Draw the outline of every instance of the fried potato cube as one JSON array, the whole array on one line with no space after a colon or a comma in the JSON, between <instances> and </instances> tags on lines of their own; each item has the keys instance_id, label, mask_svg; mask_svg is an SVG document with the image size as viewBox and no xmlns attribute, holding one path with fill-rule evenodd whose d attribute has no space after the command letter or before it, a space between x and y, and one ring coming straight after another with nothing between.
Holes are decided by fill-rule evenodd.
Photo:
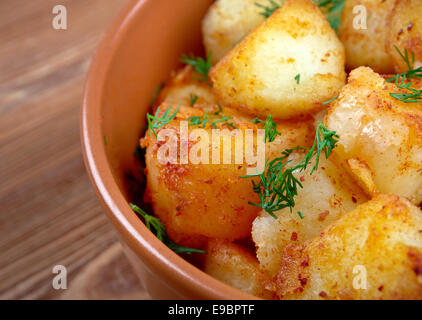
<instances>
[{"instance_id":1,"label":"fried potato cube","mask_svg":"<svg viewBox=\"0 0 422 320\"><path fill-rule=\"evenodd\" d=\"M160 92L155 102L155 106L158 106L163 103L174 104L179 104L187 106L191 105L192 101L195 107L210 107L218 104L217 99L211 87L208 83L198 80L199 75L192 70L192 66L186 64L186 66L172 75L171 80L167 83L165 85Z\"/></svg>"},{"instance_id":2,"label":"fried potato cube","mask_svg":"<svg viewBox=\"0 0 422 320\"><path fill-rule=\"evenodd\" d=\"M403 93L407 91L398 88L394 83L388 83L380 76L367 67L361 67L351 72L348 83L341 91L339 98L333 102L326 118L326 126L331 130L335 130L340 137L338 145L334 150L334 156L355 178L371 196L376 190L382 193L392 193L407 197L415 204L420 204L422 196L422 103L406 103L391 97L390 93ZM422 85L415 81L414 87Z\"/></svg>"},{"instance_id":3,"label":"fried potato cube","mask_svg":"<svg viewBox=\"0 0 422 320\"><path fill-rule=\"evenodd\" d=\"M393 60L396 72L406 72L408 69L407 65L395 48L396 46L403 54L407 48L410 57L413 52L415 56L415 67L422 66L422 2L419 0L401 0L396 2L390 21L389 35L387 41L388 50L390 55Z\"/></svg>"},{"instance_id":4,"label":"fried potato cube","mask_svg":"<svg viewBox=\"0 0 422 320\"><path fill-rule=\"evenodd\" d=\"M285 249L276 282L278 296L283 299L422 299L422 212L406 199L395 195L378 195L370 201L348 213L325 229L319 236L300 245L292 245Z\"/></svg>"},{"instance_id":5,"label":"fried potato cube","mask_svg":"<svg viewBox=\"0 0 422 320\"><path fill-rule=\"evenodd\" d=\"M324 108L324 103L336 95L345 82L345 58L344 47L320 10L309 0L298 0L294 1L286 1L285 5L252 32L211 70L210 76L217 95L224 103L249 113L265 115L272 114L274 118L285 119L299 117Z\"/></svg>"},{"instance_id":6,"label":"fried potato cube","mask_svg":"<svg viewBox=\"0 0 422 320\"><path fill-rule=\"evenodd\" d=\"M347 0L341 18L340 35L340 39L344 45L346 52L346 67L351 70L360 66L368 66L380 73L393 73L394 71L392 60L386 47L386 43L389 32L388 24L390 15L396 1L392 0L381 1L377 0ZM362 29L356 28L355 24L363 23L358 15L362 13L358 6L363 6L366 10L366 19L366 29Z\"/></svg>"},{"instance_id":7,"label":"fried potato cube","mask_svg":"<svg viewBox=\"0 0 422 320\"><path fill-rule=\"evenodd\" d=\"M212 64L215 64L227 54L240 40L264 21L265 17L260 14L261 9L255 4L258 0L217 0L209 9L202 23L202 31L204 44L207 53L211 53L211 58Z\"/></svg>"},{"instance_id":8,"label":"fried potato cube","mask_svg":"<svg viewBox=\"0 0 422 320\"><path fill-rule=\"evenodd\" d=\"M264 211L254 220L252 230L252 237L257 249L257 256L262 268L274 276L278 272L284 248L291 244L299 244L316 236L327 226L347 212L354 209L358 204L367 200L365 194L353 182L347 173L330 161L321 156L319 168L310 175L311 168L295 175L303 185L303 189L299 189L298 194L295 200L296 204L292 211L288 207L277 212L277 220ZM289 159L296 163L303 159L304 154L298 153L293 155L296 159ZM302 212L304 217L302 220L296 212Z\"/></svg>"},{"instance_id":9,"label":"fried potato cube","mask_svg":"<svg viewBox=\"0 0 422 320\"><path fill-rule=\"evenodd\" d=\"M260 270L258 262L252 254L244 248L239 245L222 240L212 240L208 243L207 250L208 254L205 256L204 271L215 278L223 282L236 288L261 298L274 299L274 293L266 289L266 285L271 285L271 280L268 274Z\"/></svg>"},{"instance_id":10,"label":"fried potato cube","mask_svg":"<svg viewBox=\"0 0 422 320\"><path fill-rule=\"evenodd\" d=\"M192 141L192 136L187 144L189 161L181 163L180 142L178 146L176 163L160 161L159 156L163 142L158 141L154 134L147 132L145 136L141 141L141 146L146 147L147 194L156 215L163 221L170 236L175 242L188 246L197 246L204 243L207 238L219 238L231 240L240 239L250 236L253 221L259 212L259 208L249 205L248 201L258 202L258 196L253 190L250 178L241 178L248 174L247 168L254 168L257 164L247 164L246 150L254 150L255 154L263 150L257 149L257 129L262 129L262 125L254 124L248 120L230 113L229 109L223 108L221 112L233 117L230 121L238 128L243 137L244 145L240 145L245 151L240 162L235 160L236 148L236 137L232 138L229 146L231 154L229 163L224 164L224 156L228 153L222 145L220 153L220 165L213 162L212 126L208 125L204 128L196 126L186 126L186 135L191 135L194 129L202 129L209 138L209 158L209 164L200 163L194 164L191 157L192 151L200 143ZM300 145L308 145L310 123L280 123L276 129L283 134L277 138L278 143L270 148L266 148L265 153L278 152L273 147L290 148ZM181 137L180 122L192 116L205 117L204 109L181 106L175 119L168 124L155 130L159 137L161 130L168 129L175 133L171 136ZM247 142L245 138L245 130L254 130L254 141ZM233 128L223 122L218 125L218 129L225 129L230 133L235 132ZM220 119L221 115L214 115L215 108L208 113L208 119ZM163 104L160 108L160 115L171 105ZM265 154L263 153L262 166L265 166ZM172 105L172 113L176 106ZM260 139L265 137L261 134Z\"/></svg>"}]
</instances>

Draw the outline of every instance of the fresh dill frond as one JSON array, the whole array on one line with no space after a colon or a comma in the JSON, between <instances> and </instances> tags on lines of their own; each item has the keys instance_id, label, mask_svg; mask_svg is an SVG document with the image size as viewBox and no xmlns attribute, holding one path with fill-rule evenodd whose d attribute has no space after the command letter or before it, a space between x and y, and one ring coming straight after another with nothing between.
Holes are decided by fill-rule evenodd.
<instances>
[{"instance_id":1,"label":"fresh dill frond","mask_svg":"<svg viewBox=\"0 0 422 320\"><path fill-rule=\"evenodd\" d=\"M422 79L422 66L414 70L414 66L415 56L413 51L410 59L407 49L404 49L404 53L401 52L398 47L394 46L396 50L399 54L406 64L408 69L406 72L397 74L392 78L385 80L388 82L394 82L397 87L401 89L411 91L408 93L390 93L390 96L405 103L417 103L422 102L422 90L412 88L413 82L405 82L412 79L417 78Z\"/></svg>"},{"instance_id":2,"label":"fresh dill frond","mask_svg":"<svg viewBox=\"0 0 422 320\"><path fill-rule=\"evenodd\" d=\"M170 123L176 116L178 112L180 105L181 104L179 104L176 109L171 115L169 114L172 107L168 107L168 108L159 118L158 114L159 116L160 107L157 108L155 115L152 115L148 113L147 112L148 130L151 132L152 131L157 138L157 134L155 130L160 128Z\"/></svg>"},{"instance_id":3,"label":"fresh dill frond","mask_svg":"<svg viewBox=\"0 0 422 320\"><path fill-rule=\"evenodd\" d=\"M268 137L268 142L273 142L277 136L281 135L282 134L277 131L277 124L273 121L272 116L273 115L268 115L264 125L265 133L264 138L264 142L266 142Z\"/></svg>"},{"instance_id":4,"label":"fresh dill frond","mask_svg":"<svg viewBox=\"0 0 422 320\"><path fill-rule=\"evenodd\" d=\"M345 4L346 0L313 0L316 5L321 8L325 9L324 12L328 21L333 29L338 32L339 26L341 22L341 17Z\"/></svg>"},{"instance_id":5,"label":"fresh dill frond","mask_svg":"<svg viewBox=\"0 0 422 320\"><path fill-rule=\"evenodd\" d=\"M298 189L303 187L300 181L295 177L295 173L305 171L315 157L315 163L310 173L311 174L318 169L319 161L322 152L327 159L338 142L338 136L335 132L328 129L321 123L319 123L316 130L315 139L312 147L298 164L290 167L286 167L292 161L288 159L292 152L306 148L300 147L286 150L282 152L282 156L266 162L266 165L262 173L251 175L241 177L246 178L259 177L259 182L252 181L253 188L254 192L258 194L260 201L259 203L249 202L249 204L263 209L273 217L277 218L274 212L287 207L292 211L295 205L295 198L298 193ZM303 218L302 212L298 212L298 215Z\"/></svg>"},{"instance_id":6,"label":"fresh dill frond","mask_svg":"<svg viewBox=\"0 0 422 320\"><path fill-rule=\"evenodd\" d=\"M190 106L193 106L196 102L198 98L198 97L199 96L190 94Z\"/></svg>"},{"instance_id":7,"label":"fresh dill frond","mask_svg":"<svg viewBox=\"0 0 422 320\"><path fill-rule=\"evenodd\" d=\"M265 17L266 18L268 18L277 10L283 5L283 1L277 2L274 0L267 0L268 4L269 5L265 5L260 3L255 3L255 5L263 10L259 14Z\"/></svg>"},{"instance_id":8,"label":"fresh dill frond","mask_svg":"<svg viewBox=\"0 0 422 320\"><path fill-rule=\"evenodd\" d=\"M255 118L251 121L253 124L256 124L264 122L264 121L260 119L257 117Z\"/></svg>"},{"instance_id":9,"label":"fresh dill frond","mask_svg":"<svg viewBox=\"0 0 422 320\"><path fill-rule=\"evenodd\" d=\"M329 100L322 103L322 105L326 105L329 104L335 100L340 96L338 95L336 95L336 96Z\"/></svg>"},{"instance_id":10,"label":"fresh dill frond","mask_svg":"<svg viewBox=\"0 0 422 320\"><path fill-rule=\"evenodd\" d=\"M167 234L165 227L161 220L156 217L146 213L146 212L136 205L129 203L131 209L141 217L144 221L147 228L153 232L160 241L162 241L165 245L178 254L183 253L189 254L194 253L202 253L206 254L207 252L203 250L195 249L181 246L172 241Z\"/></svg>"},{"instance_id":11,"label":"fresh dill frond","mask_svg":"<svg viewBox=\"0 0 422 320\"><path fill-rule=\"evenodd\" d=\"M209 124L215 129L217 129L217 124L222 123L236 129L236 127L232 122L228 122L228 120L234 119L231 117L225 116L224 113L221 113L221 118L216 118L216 116L219 116L221 111L220 110L210 115L212 118L208 118L208 110L206 110L204 116L192 116L187 119L189 123L190 127L192 125L202 126L204 129L208 123Z\"/></svg>"},{"instance_id":12,"label":"fresh dill frond","mask_svg":"<svg viewBox=\"0 0 422 320\"><path fill-rule=\"evenodd\" d=\"M198 80L206 82L209 82L209 79L208 74L211 68L211 54L208 54L206 60L201 57L197 57L193 54L192 53L188 55L183 55L182 59L181 57L181 62L192 66L196 72L200 74L202 78L198 78Z\"/></svg>"},{"instance_id":13,"label":"fresh dill frond","mask_svg":"<svg viewBox=\"0 0 422 320\"><path fill-rule=\"evenodd\" d=\"M294 79L295 79L298 85L300 82L300 74L297 74Z\"/></svg>"}]
</instances>

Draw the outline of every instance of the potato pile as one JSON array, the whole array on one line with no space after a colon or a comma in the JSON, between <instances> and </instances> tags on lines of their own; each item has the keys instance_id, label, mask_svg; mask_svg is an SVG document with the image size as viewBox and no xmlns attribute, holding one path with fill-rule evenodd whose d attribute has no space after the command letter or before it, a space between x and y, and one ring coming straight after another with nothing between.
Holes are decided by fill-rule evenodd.
<instances>
[{"instance_id":1,"label":"potato pile","mask_svg":"<svg viewBox=\"0 0 422 320\"><path fill-rule=\"evenodd\" d=\"M422 2L415 0L344 0L341 7L319 7L319 0L218 0L209 8L202 25L204 47L210 58L191 62L173 74L156 99L150 126L140 143L146 150L147 189L144 198L151 203L155 216L161 220L171 240L179 245L206 250L207 254L195 254L195 261L208 274L236 288L265 299L422 299ZM273 179L273 185L266 185L267 191L276 192L275 176L266 176L270 161L284 161L277 177L290 172L298 193L289 198L292 202L272 211L260 192L268 179ZM217 162L205 162L206 156L214 156L215 148L207 139L219 130L233 138L226 149L218 150ZM182 148L201 161L183 161ZM175 150L161 148L172 139L178 143ZM243 141L244 152L238 159L236 141ZM334 143L326 137L330 133L335 145L328 151L320 143ZM159 160L173 154L177 164ZM246 153L247 148L256 153L255 164ZM264 159L261 169L251 172L258 165L259 159ZM334 30L338 18L339 28Z\"/></svg>"}]
</instances>

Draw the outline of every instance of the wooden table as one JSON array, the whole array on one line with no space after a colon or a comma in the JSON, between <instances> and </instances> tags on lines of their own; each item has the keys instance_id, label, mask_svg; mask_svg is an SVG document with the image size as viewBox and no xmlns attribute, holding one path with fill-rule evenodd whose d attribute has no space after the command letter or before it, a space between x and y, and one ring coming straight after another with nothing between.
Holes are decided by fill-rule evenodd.
<instances>
[{"instance_id":1,"label":"wooden table","mask_svg":"<svg viewBox=\"0 0 422 320\"><path fill-rule=\"evenodd\" d=\"M127 0L2 0L0 4L0 299L50 299L73 298L92 299L147 298L148 296L136 278L122 251L112 227L103 213L86 174L81 153L79 130L79 116L84 80L93 53L104 31ZM64 265L68 272L67 290L55 290L52 286L53 275L52 270L55 265ZM55 5L64 5L67 9L67 30L55 30L52 26L53 15L52 10Z\"/></svg>"}]
</instances>

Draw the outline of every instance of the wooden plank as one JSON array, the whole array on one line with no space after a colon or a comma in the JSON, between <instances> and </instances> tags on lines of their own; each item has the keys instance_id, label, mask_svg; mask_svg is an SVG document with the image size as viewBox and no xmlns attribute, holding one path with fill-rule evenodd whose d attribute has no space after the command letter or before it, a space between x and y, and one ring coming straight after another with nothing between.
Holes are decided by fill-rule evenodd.
<instances>
[{"instance_id":1,"label":"wooden plank","mask_svg":"<svg viewBox=\"0 0 422 320\"><path fill-rule=\"evenodd\" d=\"M82 99L83 85L92 55L104 31L127 0L63 0L59 3L66 6L68 14L68 30L57 31L52 28L52 9L58 2L54 0L14 0L0 2L0 160L0 284L0 298L12 299L93 298L99 299L146 298L147 294L136 278L117 241L116 235L99 205L84 169L79 138L79 110ZM68 271L68 290L64 292L53 290L51 283L53 278L52 269L57 263L66 266ZM113 283L123 284L116 291Z\"/></svg>"}]
</instances>

